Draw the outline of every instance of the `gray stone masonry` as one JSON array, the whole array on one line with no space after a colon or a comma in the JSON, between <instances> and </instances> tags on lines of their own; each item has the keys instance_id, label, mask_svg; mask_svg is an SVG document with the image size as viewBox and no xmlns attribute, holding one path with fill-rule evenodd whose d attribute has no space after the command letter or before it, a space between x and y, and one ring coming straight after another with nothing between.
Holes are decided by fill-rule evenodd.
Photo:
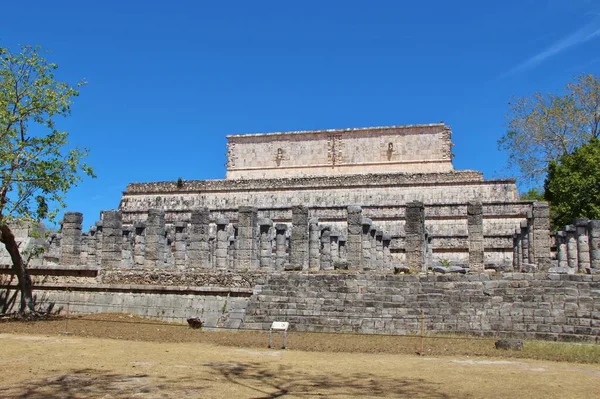
<instances>
[{"instance_id":1,"label":"gray stone masonry","mask_svg":"<svg viewBox=\"0 0 600 399\"><path fill-rule=\"evenodd\" d=\"M362 208L359 206L348 206L347 211L347 233L348 235L346 245L347 260L349 265L349 269L354 270L360 270L362 267L362 260L363 256L362 249Z\"/></svg>"},{"instance_id":2,"label":"gray stone masonry","mask_svg":"<svg viewBox=\"0 0 600 399\"><path fill-rule=\"evenodd\" d=\"M377 266L377 243L376 239L377 229L376 227L372 225L370 231L369 230L370 246L370 259L368 264L369 264L371 269L375 269Z\"/></svg>"},{"instance_id":3,"label":"gray stone masonry","mask_svg":"<svg viewBox=\"0 0 600 399\"><path fill-rule=\"evenodd\" d=\"M376 230L375 238L376 244L376 257L375 261L374 268L378 270L382 270L384 267L383 241L383 231L379 230Z\"/></svg>"},{"instance_id":4,"label":"gray stone masonry","mask_svg":"<svg viewBox=\"0 0 600 399\"><path fill-rule=\"evenodd\" d=\"M578 275L503 273L494 277L483 274L451 275L394 275L322 273L309 275L287 274L268 275L261 285L261 290L251 297L247 307L243 328L267 329L273 320L288 321L294 331L363 333L370 334L415 334L420 330L421 312L425 312L425 335L455 333L463 333L482 336L511 336L517 338L581 341L600 344L600 315L597 305L600 301L600 276Z\"/></svg>"},{"instance_id":5,"label":"gray stone masonry","mask_svg":"<svg viewBox=\"0 0 600 399\"><path fill-rule=\"evenodd\" d=\"M332 270L333 266L331 252L331 227L327 225L321 227L320 236L320 266L321 270Z\"/></svg>"},{"instance_id":6,"label":"gray stone masonry","mask_svg":"<svg viewBox=\"0 0 600 399\"><path fill-rule=\"evenodd\" d=\"M275 225L276 239L276 250L275 269L280 270L284 269L287 259L287 242L286 237L287 225L279 223Z\"/></svg>"},{"instance_id":7,"label":"gray stone masonry","mask_svg":"<svg viewBox=\"0 0 600 399\"><path fill-rule=\"evenodd\" d=\"M484 268L484 246L483 223L483 209L481 201L470 201L467 205L467 218L468 226L469 248L469 264L470 272L475 273L483 272Z\"/></svg>"},{"instance_id":8,"label":"gray stone masonry","mask_svg":"<svg viewBox=\"0 0 600 399\"><path fill-rule=\"evenodd\" d=\"M567 243L567 235L564 231L560 231L556 233L557 253L558 266L561 268L568 268Z\"/></svg>"},{"instance_id":9,"label":"gray stone masonry","mask_svg":"<svg viewBox=\"0 0 600 399\"><path fill-rule=\"evenodd\" d=\"M514 253L516 252L516 259L513 259L514 270L517 271L521 271L521 267L523 262L522 239L520 226L519 228L515 229L515 233L514 235L515 239L514 243L516 247Z\"/></svg>"},{"instance_id":10,"label":"gray stone masonry","mask_svg":"<svg viewBox=\"0 0 600 399\"><path fill-rule=\"evenodd\" d=\"M81 258L81 254L82 250L81 246L83 217L82 213L76 212L66 212L64 215L61 232L62 236L60 244L60 263L64 265L79 265L82 263Z\"/></svg>"},{"instance_id":11,"label":"gray stone masonry","mask_svg":"<svg viewBox=\"0 0 600 399\"><path fill-rule=\"evenodd\" d=\"M590 252L590 266L592 270L596 272L600 272L600 220L591 220L589 226Z\"/></svg>"},{"instance_id":12,"label":"gray stone masonry","mask_svg":"<svg viewBox=\"0 0 600 399\"><path fill-rule=\"evenodd\" d=\"M406 222L405 226L406 238L405 250L406 254L407 265L411 270L426 271L425 254L425 241L424 206L422 202L414 201L407 204L406 213Z\"/></svg>"},{"instance_id":13,"label":"gray stone masonry","mask_svg":"<svg viewBox=\"0 0 600 399\"><path fill-rule=\"evenodd\" d=\"M375 248L372 248L371 234L370 234L372 227L372 220L368 218L363 217L361 222L362 226L362 270L369 270L374 268L375 261L374 256L372 259L372 249L375 250ZM374 232L376 230L373 228Z\"/></svg>"},{"instance_id":14,"label":"gray stone masonry","mask_svg":"<svg viewBox=\"0 0 600 399\"><path fill-rule=\"evenodd\" d=\"M210 251L209 244L209 230L210 214L208 208L201 208L191 212L189 239L189 244L187 256L188 264L191 267L195 267L210 268L209 255Z\"/></svg>"},{"instance_id":15,"label":"gray stone masonry","mask_svg":"<svg viewBox=\"0 0 600 399\"><path fill-rule=\"evenodd\" d=\"M589 244L588 231L589 219L576 219L575 222L577 243L578 261L578 271L583 273L588 272L590 268L590 251Z\"/></svg>"},{"instance_id":16,"label":"gray stone masonry","mask_svg":"<svg viewBox=\"0 0 600 399\"><path fill-rule=\"evenodd\" d=\"M515 234L513 234L513 263L512 263L514 272L515 271L520 271L519 255L520 241L519 233L515 232Z\"/></svg>"},{"instance_id":17,"label":"gray stone masonry","mask_svg":"<svg viewBox=\"0 0 600 399\"><path fill-rule=\"evenodd\" d=\"M533 261L538 267L538 271L548 271L551 265L550 224L550 210L547 202L536 201L533 205L532 215L533 213L532 224L533 222L532 241L530 244L533 249Z\"/></svg>"},{"instance_id":18,"label":"gray stone masonry","mask_svg":"<svg viewBox=\"0 0 600 399\"><path fill-rule=\"evenodd\" d=\"M165 225L164 212L157 209L150 209L148 212L148 216L146 221L145 236L145 253L144 257L145 261L145 267L152 268L164 266L165 249Z\"/></svg>"},{"instance_id":19,"label":"gray stone masonry","mask_svg":"<svg viewBox=\"0 0 600 399\"><path fill-rule=\"evenodd\" d=\"M383 255L383 263L386 268L390 270L392 270L392 259L390 247L392 236L388 234L384 234L382 237Z\"/></svg>"},{"instance_id":20,"label":"gray stone masonry","mask_svg":"<svg viewBox=\"0 0 600 399\"><path fill-rule=\"evenodd\" d=\"M292 270L309 270L309 225L308 208L305 206L298 205L293 207L292 208L292 227L290 247L290 257L289 268Z\"/></svg>"},{"instance_id":21,"label":"gray stone masonry","mask_svg":"<svg viewBox=\"0 0 600 399\"><path fill-rule=\"evenodd\" d=\"M173 254L174 259L174 263L176 267L182 269L186 267L187 245L188 236L187 231L187 223L182 222L178 222L174 224L175 231L174 234L174 248L175 250Z\"/></svg>"},{"instance_id":22,"label":"gray stone masonry","mask_svg":"<svg viewBox=\"0 0 600 399\"><path fill-rule=\"evenodd\" d=\"M565 232L567 236L567 253L568 267L572 269L577 270L578 266L577 240L576 235L576 227L573 225L569 225L565 227Z\"/></svg>"},{"instance_id":23,"label":"gray stone masonry","mask_svg":"<svg viewBox=\"0 0 600 399\"><path fill-rule=\"evenodd\" d=\"M339 259L342 260L347 260L347 241L345 237L339 235L338 240L338 251Z\"/></svg>"},{"instance_id":24,"label":"gray stone masonry","mask_svg":"<svg viewBox=\"0 0 600 399\"><path fill-rule=\"evenodd\" d=\"M320 236L320 229L319 222L318 218L311 218L309 222L309 269L315 271L320 269L320 249L321 245Z\"/></svg>"},{"instance_id":25,"label":"gray stone masonry","mask_svg":"<svg viewBox=\"0 0 600 399\"><path fill-rule=\"evenodd\" d=\"M527 232L528 236L528 259L529 263L535 263L534 250L534 244L533 233L534 229L533 224L533 219L532 221L533 215L532 213L529 209L527 212L527 218L528 228Z\"/></svg>"},{"instance_id":26,"label":"gray stone masonry","mask_svg":"<svg viewBox=\"0 0 600 399\"><path fill-rule=\"evenodd\" d=\"M121 213L118 211L105 211L102 213L103 231L101 257L101 267L106 268L116 268L121 266L123 234L122 230Z\"/></svg>"},{"instance_id":27,"label":"gray stone masonry","mask_svg":"<svg viewBox=\"0 0 600 399\"><path fill-rule=\"evenodd\" d=\"M332 263L340 260L339 249L339 234L331 230L330 235L330 245L331 259Z\"/></svg>"},{"instance_id":28,"label":"gray stone masonry","mask_svg":"<svg viewBox=\"0 0 600 399\"><path fill-rule=\"evenodd\" d=\"M239 207L238 216L238 239L239 247L237 251L238 267L239 270L253 270L256 266L255 260L258 260L258 255L256 252L256 245L254 244L257 234L257 208L247 206Z\"/></svg>"},{"instance_id":29,"label":"gray stone masonry","mask_svg":"<svg viewBox=\"0 0 600 399\"><path fill-rule=\"evenodd\" d=\"M273 267L272 256L272 242L271 235L273 224L272 220L265 218L263 218L258 221L260 232L260 265L261 269L270 269Z\"/></svg>"},{"instance_id":30,"label":"gray stone masonry","mask_svg":"<svg viewBox=\"0 0 600 399\"><path fill-rule=\"evenodd\" d=\"M521 221L520 226L521 234L520 232L521 240L521 254L522 256L521 261L521 265L524 263L530 263L529 254L529 244L530 246L529 237L529 225L527 221Z\"/></svg>"},{"instance_id":31,"label":"gray stone masonry","mask_svg":"<svg viewBox=\"0 0 600 399\"><path fill-rule=\"evenodd\" d=\"M218 218L216 221L217 233L216 239L215 260L215 265L217 269L223 270L228 268L228 256L229 238L229 234L227 230L229 224L229 220L225 218Z\"/></svg>"}]
</instances>

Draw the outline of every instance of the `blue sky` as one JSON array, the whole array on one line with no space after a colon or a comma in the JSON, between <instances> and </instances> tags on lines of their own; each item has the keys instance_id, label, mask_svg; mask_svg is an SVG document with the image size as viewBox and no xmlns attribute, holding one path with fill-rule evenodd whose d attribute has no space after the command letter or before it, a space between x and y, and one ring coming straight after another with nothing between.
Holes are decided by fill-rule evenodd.
<instances>
[{"instance_id":1,"label":"blue sky","mask_svg":"<svg viewBox=\"0 0 600 399\"><path fill-rule=\"evenodd\" d=\"M71 133L71 143L91 149L90 161L99 178L86 180L67 195L68 210L83 211L86 227L98 219L100 210L118 208L121 193L129 182L224 178L226 134L384 125L447 122L453 129L455 168L482 170L486 178L508 177L504 155L497 150L497 141L504 132L509 98L539 92L558 92L579 73L598 74L600 67L600 0L509 0L500 2L463 0L379 1L330 0L276 1L44 1L3 2L0 29L0 45L16 50L18 44L39 44L53 52L48 58L59 64L58 78L74 82L84 78L89 82L74 105L72 116L59 124Z\"/></svg>"}]
</instances>

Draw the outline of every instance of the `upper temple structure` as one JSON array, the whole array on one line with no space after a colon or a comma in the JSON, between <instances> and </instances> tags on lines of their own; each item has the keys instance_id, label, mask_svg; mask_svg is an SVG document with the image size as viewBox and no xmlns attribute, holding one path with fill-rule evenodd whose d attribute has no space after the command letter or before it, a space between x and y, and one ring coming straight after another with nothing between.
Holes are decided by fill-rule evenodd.
<instances>
[{"instance_id":1,"label":"upper temple structure","mask_svg":"<svg viewBox=\"0 0 600 399\"><path fill-rule=\"evenodd\" d=\"M451 134L450 128L442 124L398 126L276 133L237 135L228 136L228 150L227 179L253 179L319 176L333 176L361 174L449 172L453 170Z\"/></svg>"}]
</instances>

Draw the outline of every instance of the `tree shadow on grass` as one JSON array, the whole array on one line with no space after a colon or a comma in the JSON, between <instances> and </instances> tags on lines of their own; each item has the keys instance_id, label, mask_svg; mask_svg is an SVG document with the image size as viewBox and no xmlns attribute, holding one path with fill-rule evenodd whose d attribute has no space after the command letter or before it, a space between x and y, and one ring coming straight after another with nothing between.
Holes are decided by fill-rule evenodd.
<instances>
[{"instance_id":1,"label":"tree shadow on grass","mask_svg":"<svg viewBox=\"0 0 600 399\"><path fill-rule=\"evenodd\" d=\"M78 369L68 373L39 380L29 380L19 386L0 389L0 397L15 399L60 399L103 398L120 399L135 397L168 397L172 398L189 397L202 397L202 379L182 378L171 379L162 376L160 384L152 380L149 375L143 373L126 375L116 374L94 369Z\"/></svg>"},{"instance_id":2,"label":"tree shadow on grass","mask_svg":"<svg viewBox=\"0 0 600 399\"><path fill-rule=\"evenodd\" d=\"M432 383L422 379L396 378L384 377L365 372L353 373L348 375L339 373L321 374L314 374L282 365L275 372L258 363L209 363L204 365L212 369L214 373L225 379L229 382L245 388L252 393L251 399L272 399L289 396L328 397L356 398L369 397L394 398L405 397L450 398L447 394L439 391L438 384Z\"/></svg>"}]
</instances>

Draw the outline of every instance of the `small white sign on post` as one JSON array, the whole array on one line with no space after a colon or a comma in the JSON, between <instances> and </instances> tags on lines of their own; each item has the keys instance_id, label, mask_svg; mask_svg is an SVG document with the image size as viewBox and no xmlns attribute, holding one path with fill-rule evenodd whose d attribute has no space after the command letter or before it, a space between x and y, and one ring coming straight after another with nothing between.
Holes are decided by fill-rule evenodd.
<instances>
[{"instance_id":1,"label":"small white sign on post","mask_svg":"<svg viewBox=\"0 0 600 399\"><path fill-rule=\"evenodd\" d=\"M279 331L283 332L283 349L286 349L287 331L289 327L289 322L282 322L274 321L271 325L269 333L269 338L268 347L271 348L272 340L272 335L273 331Z\"/></svg>"}]
</instances>

